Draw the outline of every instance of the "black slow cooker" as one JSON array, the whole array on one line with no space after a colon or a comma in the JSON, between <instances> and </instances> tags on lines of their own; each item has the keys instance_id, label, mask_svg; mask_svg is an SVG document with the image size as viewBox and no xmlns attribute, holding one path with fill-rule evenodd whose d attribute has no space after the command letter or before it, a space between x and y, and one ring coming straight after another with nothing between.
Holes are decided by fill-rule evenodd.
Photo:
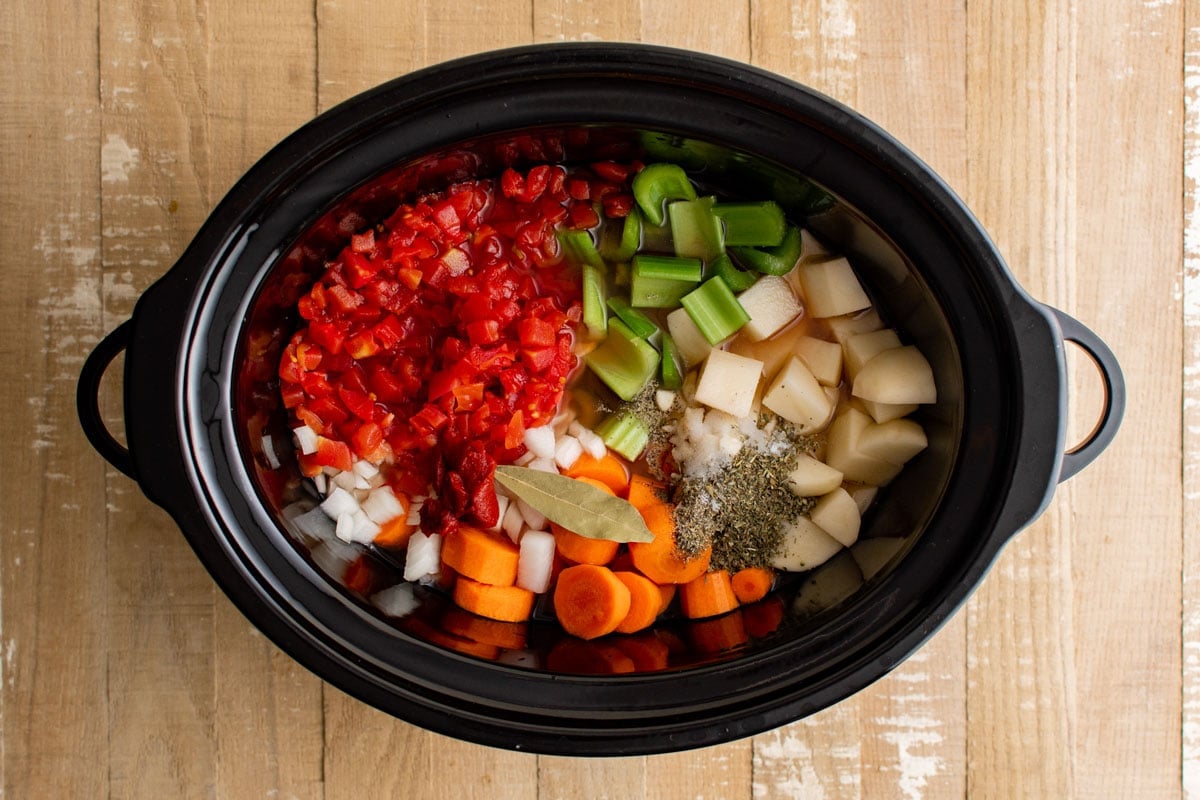
<instances>
[{"instance_id":1,"label":"black slow cooker","mask_svg":"<svg viewBox=\"0 0 1200 800\"><path fill-rule=\"evenodd\" d=\"M1108 348L1077 321L1030 298L1016 283L979 223L938 177L894 139L858 114L803 86L743 64L677 50L625 44L568 44L518 48L461 59L405 76L350 99L301 128L256 163L218 205L177 264L142 296L132 317L98 345L82 370L78 393L80 421L96 449L172 515L208 571L243 613L284 651L340 689L404 720L459 738L504 748L577 755L645 754L716 744L779 726L830 706L884 675L931 636L979 583L1003 545L1046 507L1055 486L1094 459L1116 433L1125 400L1120 369ZM277 468L261 443L289 441L274 370L295 321L294 302L353 231L388 215L398 201L459 179L545 161L582 162L604 156L675 161L699 181L757 198L770 197L853 260L882 315L925 353L934 368L940 399L920 413L931 444L880 496L864 520L863 537L904 537L905 550L860 590L826 613L725 652L690 652L685 629L671 669L618 675L589 675L553 670L535 659L486 660L456 651L377 611L298 539L283 511L301 484L287 457ZM1066 395L1063 341L1075 342L1097 362L1107 390L1103 417L1085 443L1064 454ZM126 450L100 421L96 391L107 365L123 350Z\"/></svg>"}]
</instances>

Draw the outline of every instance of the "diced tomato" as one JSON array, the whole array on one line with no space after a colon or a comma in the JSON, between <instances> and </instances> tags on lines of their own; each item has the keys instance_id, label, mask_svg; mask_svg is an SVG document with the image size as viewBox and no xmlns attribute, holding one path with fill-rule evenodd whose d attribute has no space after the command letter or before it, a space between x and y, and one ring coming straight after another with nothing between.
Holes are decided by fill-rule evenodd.
<instances>
[{"instance_id":1,"label":"diced tomato","mask_svg":"<svg viewBox=\"0 0 1200 800\"><path fill-rule=\"evenodd\" d=\"M338 396L347 409L355 416L364 421L372 421L375 417L375 402L368 394L357 391L344 385L340 385L337 390Z\"/></svg>"},{"instance_id":2,"label":"diced tomato","mask_svg":"<svg viewBox=\"0 0 1200 800\"><path fill-rule=\"evenodd\" d=\"M632 195L628 193L620 193L606 196L602 200L602 206L607 217L614 218L620 218L627 217L633 208L634 203L634 199Z\"/></svg>"},{"instance_id":3,"label":"diced tomato","mask_svg":"<svg viewBox=\"0 0 1200 800\"><path fill-rule=\"evenodd\" d=\"M399 319L393 314L389 314L371 330L375 340L383 350L391 350L404 338L404 329Z\"/></svg>"},{"instance_id":4,"label":"diced tomato","mask_svg":"<svg viewBox=\"0 0 1200 800\"><path fill-rule=\"evenodd\" d=\"M505 429L504 443L504 447L509 450L514 449L523 444L525 430L523 413L519 408L511 417L508 424Z\"/></svg>"},{"instance_id":5,"label":"diced tomato","mask_svg":"<svg viewBox=\"0 0 1200 800\"><path fill-rule=\"evenodd\" d=\"M293 409L300 405L305 399L305 394L301 386L294 383L281 383L281 395L285 409Z\"/></svg>"},{"instance_id":6,"label":"diced tomato","mask_svg":"<svg viewBox=\"0 0 1200 800\"><path fill-rule=\"evenodd\" d=\"M326 293L329 299L331 305L337 312L344 313L350 311L361 305L364 301L362 296L342 285L336 284L333 286L329 287Z\"/></svg>"},{"instance_id":7,"label":"diced tomato","mask_svg":"<svg viewBox=\"0 0 1200 800\"><path fill-rule=\"evenodd\" d=\"M455 402L456 409L464 411L472 410L478 407L482 401L484 385L480 381L475 383L461 384L455 387L452 391Z\"/></svg>"},{"instance_id":8,"label":"diced tomato","mask_svg":"<svg viewBox=\"0 0 1200 800\"><path fill-rule=\"evenodd\" d=\"M493 319L483 319L470 322L465 327L468 338L472 345L492 344L498 341L500 337L500 326L498 321Z\"/></svg>"},{"instance_id":9,"label":"diced tomato","mask_svg":"<svg viewBox=\"0 0 1200 800\"><path fill-rule=\"evenodd\" d=\"M322 348L326 353L335 354L340 353L345 337L344 333L336 323L327 321L311 321L308 327L308 335L311 340Z\"/></svg>"},{"instance_id":10,"label":"diced tomato","mask_svg":"<svg viewBox=\"0 0 1200 800\"><path fill-rule=\"evenodd\" d=\"M591 166L592 170L601 178L612 183L622 183L628 179L631 172L631 166L624 164L620 164L613 161L594 162Z\"/></svg>"},{"instance_id":11,"label":"diced tomato","mask_svg":"<svg viewBox=\"0 0 1200 800\"><path fill-rule=\"evenodd\" d=\"M374 252L375 248L375 237L373 229L369 229L362 233L351 236L351 247L352 251L362 254L370 254Z\"/></svg>"},{"instance_id":12,"label":"diced tomato","mask_svg":"<svg viewBox=\"0 0 1200 800\"><path fill-rule=\"evenodd\" d=\"M352 437L351 443L356 454L363 458L371 459L371 457L384 442L383 431L381 427L373 422L365 422L357 428Z\"/></svg>"},{"instance_id":13,"label":"diced tomato","mask_svg":"<svg viewBox=\"0 0 1200 800\"><path fill-rule=\"evenodd\" d=\"M521 175L515 169L509 168L502 173L500 181L500 187L504 196L508 198L515 198L523 191L525 182Z\"/></svg>"},{"instance_id":14,"label":"diced tomato","mask_svg":"<svg viewBox=\"0 0 1200 800\"><path fill-rule=\"evenodd\" d=\"M435 406L427 404L411 418L414 428L428 432L436 432L445 426L450 418L447 415Z\"/></svg>"},{"instance_id":15,"label":"diced tomato","mask_svg":"<svg viewBox=\"0 0 1200 800\"><path fill-rule=\"evenodd\" d=\"M314 455L314 461L321 466L327 466L344 472L353 468L353 458L349 447L347 443L318 435L317 440L317 449Z\"/></svg>"},{"instance_id":16,"label":"diced tomato","mask_svg":"<svg viewBox=\"0 0 1200 800\"><path fill-rule=\"evenodd\" d=\"M533 372L541 372L549 368L553 362L555 357L555 349L552 347L543 347L539 348L524 348L521 352L521 358L529 367Z\"/></svg>"},{"instance_id":17,"label":"diced tomato","mask_svg":"<svg viewBox=\"0 0 1200 800\"><path fill-rule=\"evenodd\" d=\"M370 332L366 331L362 331L348 339L345 344L346 351L354 358L359 360L367 358L376 354L381 348Z\"/></svg>"},{"instance_id":18,"label":"diced tomato","mask_svg":"<svg viewBox=\"0 0 1200 800\"><path fill-rule=\"evenodd\" d=\"M323 424L319 427L313 429L319 432L326 426L334 426L347 420L350 415L348 411L330 396L314 398L305 405L305 410L313 415ZM300 415L299 408L296 415Z\"/></svg>"},{"instance_id":19,"label":"diced tomato","mask_svg":"<svg viewBox=\"0 0 1200 800\"><path fill-rule=\"evenodd\" d=\"M527 348L546 347L553 346L556 342L557 326L536 317L528 317L520 320L517 324L518 337L522 345Z\"/></svg>"},{"instance_id":20,"label":"diced tomato","mask_svg":"<svg viewBox=\"0 0 1200 800\"><path fill-rule=\"evenodd\" d=\"M583 178L572 178L566 181L566 190L568 195L573 199L583 201L591 199L591 187L587 180Z\"/></svg>"},{"instance_id":21,"label":"diced tomato","mask_svg":"<svg viewBox=\"0 0 1200 800\"><path fill-rule=\"evenodd\" d=\"M599 218L596 212L590 204L578 203L570 207L568 215L569 220L568 224L571 229L586 229L594 227L599 224Z\"/></svg>"}]
</instances>

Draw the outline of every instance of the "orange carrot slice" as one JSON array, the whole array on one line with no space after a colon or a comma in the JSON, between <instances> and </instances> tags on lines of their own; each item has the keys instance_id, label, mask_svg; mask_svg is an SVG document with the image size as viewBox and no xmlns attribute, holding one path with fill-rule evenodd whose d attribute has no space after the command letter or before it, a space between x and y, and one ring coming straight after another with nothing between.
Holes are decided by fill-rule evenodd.
<instances>
[{"instance_id":1,"label":"orange carrot slice","mask_svg":"<svg viewBox=\"0 0 1200 800\"><path fill-rule=\"evenodd\" d=\"M534 593L517 586L501 586L484 583L460 575L455 583L452 597L455 603L462 608L480 616L507 622L523 622L530 616L535 598Z\"/></svg>"},{"instance_id":2,"label":"orange carrot slice","mask_svg":"<svg viewBox=\"0 0 1200 800\"><path fill-rule=\"evenodd\" d=\"M575 533L555 523L551 523L551 530L555 538L556 549L561 556L569 561L580 564L604 565L611 561L617 553L620 546L618 542L587 537ZM613 489L606 484L594 478L580 477L578 481L588 484L609 494L614 494Z\"/></svg>"},{"instance_id":3,"label":"orange carrot slice","mask_svg":"<svg viewBox=\"0 0 1200 800\"><path fill-rule=\"evenodd\" d=\"M399 493L394 494L404 510L400 514L382 525L380 531L374 538L373 542L376 546L392 549L401 549L406 546L410 537L415 530L416 526L408 524L407 519L410 507L410 503L406 495Z\"/></svg>"},{"instance_id":4,"label":"orange carrot slice","mask_svg":"<svg viewBox=\"0 0 1200 800\"><path fill-rule=\"evenodd\" d=\"M523 649L527 642L527 624L523 622L508 622L485 618L455 607L448 607L441 617L441 625L447 632L479 643L492 645L505 649Z\"/></svg>"},{"instance_id":5,"label":"orange carrot slice","mask_svg":"<svg viewBox=\"0 0 1200 800\"><path fill-rule=\"evenodd\" d=\"M582 639L590 640L613 632L629 612L631 601L630 591L622 581L610 570L602 566L580 564L564 569L558 578L553 597L554 609L560 623L567 632Z\"/></svg>"},{"instance_id":6,"label":"orange carrot slice","mask_svg":"<svg viewBox=\"0 0 1200 800\"><path fill-rule=\"evenodd\" d=\"M607 453L604 457L597 459L585 452L575 462L571 467L564 471L566 475L576 478L590 478L606 485L617 495L623 495L630 481L629 474L625 465L620 459L611 453Z\"/></svg>"},{"instance_id":7,"label":"orange carrot slice","mask_svg":"<svg viewBox=\"0 0 1200 800\"><path fill-rule=\"evenodd\" d=\"M640 509L646 524L655 537L651 542L632 542L628 547L635 566L642 574L659 584L673 583L680 584L690 581L704 574L708 569L711 557L711 545L689 560L678 553L675 537L675 524L672 505L660 501Z\"/></svg>"},{"instance_id":8,"label":"orange carrot slice","mask_svg":"<svg viewBox=\"0 0 1200 800\"><path fill-rule=\"evenodd\" d=\"M732 588L740 603L752 603L762 599L770 590L774 582L775 574L773 570L761 567L749 567L736 571L731 578Z\"/></svg>"},{"instance_id":9,"label":"orange carrot slice","mask_svg":"<svg viewBox=\"0 0 1200 800\"><path fill-rule=\"evenodd\" d=\"M719 570L707 573L693 580L683 584L679 588L681 609L686 617L694 619L720 616L739 607L739 602L734 592L730 576L727 570Z\"/></svg>"},{"instance_id":10,"label":"orange carrot slice","mask_svg":"<svg viewBox=\"0 0 1200 800\"><path fill-rule=\"evenodd\" d=\"M655 481L647 477L634 474L630 480L627 492L627 499L629 503L640 510L647 506L666 502L668 497L666 484Z\"/></svg>"},{"instance_id":11,"label":"orange carrot slice","mask_svg":"<svg viewBox=\"0 0 1200 800\"><path fill-rule=\"evenodd\" d=\"M662 597L657 585L645 577L634 572L621 571L613 573L626 587L630 593L630 607L625 617L616 627L616 631L622 633L633 633L649 627L656 619L660 610Z\"/></svg>"},{"instance_id":12,"label":"orange carrot slice","mask_svg":"<svg viewBox=\"0 0 1200 800\"><path fill-rule=\"evenodd\" d=\"M703 619L692 622L688 627L687 634L694 650L704 653L715 653L734 649L746 643L748 639L741 610L717 617Z\"/></svg>"},{"instance_id":13,"label":"orange carrot slice","mask_svg":"<svg viewBox=\"0 0 1200 800\"><path fill-rule=\"evenodd\" d=\"M479 582L500 586L510 586L516 581L519 550L507 536L495 534L473 527L463 525L455 532L444 536L441 553L442 561L461 575Z\"/></svg>"},{"instance_id":14,"label":"orange carrot slice","mask_svg":"<svg viewBox=\"0 0 1200 800\"><path fill-rule=\"evenodd\" d=\"M648 672L659 671L667 668L669 663L669 649L667 643L650 632L635 636L621 637L611 640L614 645L633 660L637 672Z\"/></svg>"}]
</instances>

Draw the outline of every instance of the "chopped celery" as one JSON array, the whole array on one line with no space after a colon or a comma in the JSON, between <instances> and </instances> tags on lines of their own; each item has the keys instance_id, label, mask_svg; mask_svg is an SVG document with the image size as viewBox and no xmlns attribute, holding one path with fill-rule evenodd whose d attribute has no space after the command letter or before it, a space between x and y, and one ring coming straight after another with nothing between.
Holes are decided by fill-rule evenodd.
<instances>
[{"instance_id":1,"label":"chopped celery","mask_svg":"<svg viewBox=\"0 0 1200 800\"><path fill-rule=\"evenodd\" d=\"M731 252L741 263L762 273L772 275L783 275L793 270L801 255L801 241L800 228L789 225L781 243L774 247L761 248L749 247L730 247Z\"/></svg>"},{"instance_id":2,"label":"chopped celery","mask_svg":"<svg viewBox=\"0 0 1200 800\"><path fill-rule=\"evenodd\" d=\"M678 392L682 385L682 371L680 359L674 340L668 333L663 332L662 339L661 386L665 389Z\"/></svg>"},{"instance_id":3,"label":"chopped celery","mask_svg":"<svg viewBox=\"0 0 1200 800\"><path fill-rule=\"evenodd\" d=\"M657 226L662 225L665 220L664 204L670 200L694 200L697 196L695 190L683 169L677 165L668 163L654 163L646 166L636 174L632 182L632 189L636 202L650 223Z\"/></svg>"},{"instance_id":4,"label":"chopped celery","mask_svg":"<svg viewBox=\"0 0 1200 800\"><path fill-rule=\"evenodd\" d=\"M630 305L623 297L612 296L607 299L608 307L632 332L635 336L645 339L650 339L660 332L659 327L645 315Z\"/></svg>"},{"instance_id":5,"label":"chopped celery","mask_svg":"<svg viewBox=\"0 0 1200 800\"><path fill-rule=\"evenodd\" d=\"M733 292L742 292L754 284L757 278L754 274L737 268L728 254L722 254L711 262L712 273L722 278Z\"/></svg>"},{"instance_id":6,"label":"chopped celery","mask_svg":"<svg viewBox=\"0 0 1200 800\"><path fill-rule=\"evenodd\" d=\"M579 265L588 264L603 270L604 262L597 250L589 230L560 230L557 235L566 258Z\"/></svg>"},{"instance_id":7,"label":"chopped celery","mask_svg":"<svg viewBox=\"0 0 1200 800\"><path fill-rule=\"evenodd\" d=\"M623 400L631 400L655 375L658 369L660 357L654 347L643 339L638 337L617 317L608 321L608 334L604 341L584 357L590 369Z\"/></svg>"},{"instance_id":8,"label":"chopped celery","mask_svg":"<svg viewBox=\"0 0 1200 800\"><path fill-rule=\"evenodd\" d=\"M611 416L604 420L596 431L609 448L630 461L635 461L645 449L649 441L649 431L646 424L632 412L626 411Z\"/></svg>"},{"instance_id":9,"label":"chopped celery","mask_svg":"<svg viewBox=\"0 0 1200 800\"><path fill-rule=\"evenodd\" d=\"M713 214L724 223L724 234L725 244L729 246L744 246L767 247L778 246L784 239L786 224L782 208L773 201L752 202L717 203L712 207Z\"/></svg>"},{"instance_id":10,"label":"chopped celery","mask_svg":"<svg viewBox=\"0 0 1200 800\"><path fill-rule=\"evenodd\" d=\"M637 307L672 308L678 306L681 297L696 287L704 275L701 259L664 256L638 255L633 258L631 281L631 304Z\"/></svg>"},{"instance_id":11,"label":"chopped celery","mask_svg":"<svg viewBox=\"0 0 1200 800\"><path fill-rule=\"evenodd\" d=\"M715 345L734 333L749 321L750 317L722 278L714 276L693 291L681 298L681 303L694 323L710 344Z\"/></svg>"},{"instance_id":12,"label":"chopped celery","mask_svg":"<svg viewBox=\"0 0 1200 800\"><path fill-rule=\"evenodd\" d=\"M677 256L700 258L707 261L725 253L725 243L720 221L713 213L715 197L705 197L694 200L675 201L668 204L668 214L672 232L674 251Z\"/></svg>"},{"instance_id":13,"label":"chopped celery","mask_svg":"<svg viewBox=\"0 0 1200 800\"><path fill-rule=\"evenodd\" d=\"M621 262L628 261L638 250L641 245L642 237L642 215L635 206L624 219L619 237L614 236L605 242L599 253L608 261ZM615 228L615 222L607 223Z\"/></svg>"},{"instance_id":14,"label":"chopped celery","mask_svg":"<svg viewBox=\"0 0 1200 800\"><path fill-rule=\"evenodd\" d=\"M589 263L585 263L582 268L582 320L591 338L597 339L604 338L607 334L607 321L605 276L603 270Z\"/></svg>"}]
</instances>

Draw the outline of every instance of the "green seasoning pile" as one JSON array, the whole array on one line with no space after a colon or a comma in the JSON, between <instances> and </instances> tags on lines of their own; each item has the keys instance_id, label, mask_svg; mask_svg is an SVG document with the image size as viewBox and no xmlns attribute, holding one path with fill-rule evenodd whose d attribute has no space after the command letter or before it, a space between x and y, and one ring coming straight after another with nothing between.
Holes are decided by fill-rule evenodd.
<instances>
[{"instance_id":1,"label":"green seasoning pile","mask_svg":"<svg viewBox=\"0 0 1200 800\"><path fill-rule=\"evenodd\" d=\"M785 526L810 510L815 498L798 496L788 485L787 478L795 467L798 454L814 449L814 441L809 437L796 437L789 424L776 425L767 441L746 441L727 466L719 470L681 478L675 489L677 536L680 550L685 553L697 553L711 542L713 548L712 568L734 571L749 566L767 566L778 548Z\"/></svg>"}]
</instances>

